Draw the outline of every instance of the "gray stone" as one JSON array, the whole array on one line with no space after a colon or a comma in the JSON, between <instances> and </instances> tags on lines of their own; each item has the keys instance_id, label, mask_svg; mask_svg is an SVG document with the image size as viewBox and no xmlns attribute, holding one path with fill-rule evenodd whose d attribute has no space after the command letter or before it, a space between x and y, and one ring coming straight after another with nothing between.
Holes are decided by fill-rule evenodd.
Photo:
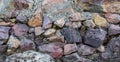
<instances>
[{"instance_id":1,"label":"gray stone","mask_svg":"<svg viewBox=\"0 0 120 62\"><path fill-rule=\"evenodd\" d=\"M72 53L74 54L67 55L62 58L63 62L93 62L91 60L81 57L76 53Z\"/></svg>"},{"instance_id":2,"label":"gray stone","mask_svg":"<svg viewBox=\"0 0 120 62\"><path fill-rule=\"evenodd\" d=\"M27 17L26 16L18 15L16 18L17 20L23 23L26 23L27 21Z\"/></svg>"},{"instance_id":3,"label":"gray stone","mask_svg":"<svg viewBox=\"0 0 120 62\"><path fill-rule=\"evenodd\" d=\"M7 51L7 47L9 46L5 45L0 45L0 54L2 54L6 52Z\"/></svg>"},{"instance_id":4,"label":"gray stone","mask_svg":"<svg viewBox=\"0 0 120 62\"><path fill-rule=\"evenodd\" d=\"M64 39L68 42L66 43L77 43L75 42L80 43L82 42L81 36L79 32L80 31L75 30L77 29L71 28L65 28L61 29L61 34L66 38Z\"/></svg>"},{"instance_id":5,"label":"gray stone","mask_svg":"<svg viewBox=\"0 0 120 62\"><path fill-rule=\"evenodd\" d=\"M105 30L101 29L88 29L85 35L84 43L96 48L103 44L107 33Z\"/></svg>"},{"instance_id":6,"label":"gray stone","mask_svg":"<svg viewBox=\"0 0 120 62\"><path fill-rule=\"evenodd\" d=\"M8 56L5 61L6 62L56 62L54 60L50 55L41 53L39 52L31 51L27 51L22 53L18 53Z\"/></svg>"},{"instance_id":7,"label":"gray stone","mask_svg":"<svg viewBox=\"0 0 120 62\"><path fill-rule=\"evenodd\" d=\"M34 50L36 49L36 45L35 44L32 40L24 38L24 39L21 40L20 49L20 51L23 51Z\"/></svg>"},{"instance_id":8,"label":"gray stone","mask_svg":"<svg viewBox=\"0 0 120 62\"><path fill-rule=\"evenodd\" d=\"M44 31L45 30L41 27L35 27L35 34L36 36L41 35Z\"/></svg>"},{"instance_id":9,"label":"gray stone","mask_svg":"<svg viewBox=\"0 0 120 62\"><path fill-rule=\"evenodd\" d=\"M81 55L89 55L94 53L96 49L86 45L81 44L78 48L78 53Z\"/></svg>"},{"instance_id":10,"label":"gray stone","mask_svg":"<svg viewBox=\"0 0 120 62\"><path fill-rule=\"evenodd\" d=\"M0 26L0 42L1 40L0 44L4 44L2 43L6 42L7 38L8 40L9 34L10 27Z\"/></svg>"}]
</instances>

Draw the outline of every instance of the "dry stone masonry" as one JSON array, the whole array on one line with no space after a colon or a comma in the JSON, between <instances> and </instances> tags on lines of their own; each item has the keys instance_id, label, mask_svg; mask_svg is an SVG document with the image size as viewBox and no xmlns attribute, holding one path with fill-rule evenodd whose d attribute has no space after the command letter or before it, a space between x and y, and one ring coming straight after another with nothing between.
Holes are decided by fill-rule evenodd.
<instances>
[{"instance_id":1,"label":"dry stone masonry","mask_svg":"<svg viewBox=\"0 0 120 62\"><path fill-rule=\"evenodd\" d=\"M120 0L0 0L0 62L120 62Z\"/></svg>"}]
</instances>

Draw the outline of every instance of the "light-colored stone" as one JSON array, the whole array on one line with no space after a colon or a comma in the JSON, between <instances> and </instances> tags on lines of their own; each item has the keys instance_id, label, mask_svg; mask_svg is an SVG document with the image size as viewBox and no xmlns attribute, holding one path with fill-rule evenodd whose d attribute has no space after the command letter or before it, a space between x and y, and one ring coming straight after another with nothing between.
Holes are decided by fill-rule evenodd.
<instances>
[{"instance_id":1,"label":"light-colored stone","mask_svg":"<svg viewBox=\"0 0 120 62\"><path fill-rule=\"evenodd\" d=\"M15 25L15 23L9 22L0 22L0 26L11 26Z\"/></svg>"},{"instance_id":2,"label":"light-colored stone","mask_svg":"<svg viewBox=\"0 0 120 62\"><path fill-rule=\"evenodd\" d=\"M37 27L42 25L42 15L40 14L35 15L30 21L29 19L28 25L32 27Z\"/></svg>"},{"instance_id":3,"label":"light-colored stone","mask_svg":"<svg viewBox=\"0 0 120 62\"><path fill-rule=\"evenodd\" d=\"M44 34L42 35L46 36L50 36L54 34L55 34L56 30L52 28L47 30L46 30Z\"/></svg>"},{"instance_id":4,"label":"light-colored stone","mask_svg":"<svg viewBox=\"0 0 120 62\"><path fill-rule=\"evenodd\" d=\"M105 52L105 47L102 45L96 49L100 52Z\"/></svg>"},{"instance_id":5,"label":"light-colored stone","mask_svg":"<svg viewBox=\"0 0 120 62\"><path fill-rule=\"evenodd\" d=\"M72 28L80 28L81 26L81 22L72 22Z\"/></svg>"},{"instance_id":6,"label":"light-colored stone","mask_svg":"<svg viewBox=\"0 0 120 62\"><path fill-rule=\"evenodd\" d=\"M72 21L79 21L83 20L83 19L80 13L78 12L74 13L73 14L69 16L69 19Z\"/></svg>"},{"instance_id":7,"label":"light-colored stone","mask_svg":"<svg viewBox=\"0 0 120 62\"><path fill-rule=\"evenodd\" d=\"M77 51L78 49L77 45L75 44L66 44L64 47L64 55L70 54Z\"/></svg>"},{"instance_id":8,"label":"light-colored stone","mask_svg":"<svg viewBox=\"0 0 120 62\"><path fill-rule=\"evenodd\" d=\"M55 21L54 24L60 27L63 27L65 23L65 22L64 18L62 18L60 19Z\"/></svg>"},{"instance_id":9,"label":"light-colored stone","mask_svg":"<svg viewBox=\"0 0 120 62\"><path fill-rule=\"evenodd\" d=\"M54 60L50 55L38 52L32 51L27 51L22 53L18 53L8 56L5 61L6 62L17 62L15 61L22 62L56 62Z\"/></svg>"},{"instance_id":10,"label":"light-colored stone","mask_svg":"<svg viewBox=\"0 0 120 62\"><path fill-rule=\"evenodd\" d=\"M81 44L78 50L78 53L82 55L89 55L94 53L95 50L96 49L89 46Z\"/></svg>"},{"instance_id":11,"label":"light-colored stone","mask_svg":"<svg viewBox=\"0 0 120 62\"><path fill-rule=\"evenodd\" d=\"M47 38L47 39L52 42L64 42L64 37L56 35L54 35Z\"/></svg>"},{"instance_id":12,"label":"light-colored stone","mask_svg":"<svg viewBox=\"0 0 120 62\"><path fill-rule=\"evenodd\" d=\"M110 24L109 28L108 29L108 34L111 35L116 35L120 33L120 26L118 25Z\"/></svg>"},{"instance_id":13,"label":"light-colored stone","mask_svg":"<svg viewBox=\"0 0 120 62\"><path fill-rule=\"evenodd\" d=\"M44 31L42 27L35 27L35 34L36 36L41 35Z\"/></svg>"},{"instance_id":14,"label":"light-colored stone","mask_svg":"<svg viewBox=\"0 0 120 62\"><path fill-rule=\"evenodd\" d=\"M103 27L107 27L108 25L108 24L105 18L101 17L99 14L94 14L94 21L96 25Z\"/></svg>"}]
</instances>

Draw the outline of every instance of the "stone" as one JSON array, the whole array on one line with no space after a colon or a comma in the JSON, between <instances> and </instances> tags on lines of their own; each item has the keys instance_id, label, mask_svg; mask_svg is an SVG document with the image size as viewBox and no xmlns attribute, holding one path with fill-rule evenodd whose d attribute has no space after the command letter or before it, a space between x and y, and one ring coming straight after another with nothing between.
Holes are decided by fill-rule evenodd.
<instances>
[{"instance_id":1,"label":"stone","mask_svg":"<svg viewBox=\"0 0 120 62\"><path fill-rule=\"evenodd\" d=\"M45 29L51 28L52 26L52 22L48 16L44 16L43 25L41 26Z\"/></svg>"},{"instance_id":2,"label":"stone","mask_svg":"<svg viewBox=\"0 0 120 62\"><path fill-rule=\"evenodd\" d=\"M28 32L29 28L26 24L22 24L18 23L16 24L12 27L12 28L15 35L19 37L26 36L24 35Z\"/></svg>"},{"instance_id":3,"label":"stone","mask_svg":"<svg viewBox=\"0 0 120 62\"><path fill-rule=\"evenodd\" d=\"M15 25L15 23L9 22L0 22L0 26L11 26Z\"/></svg>"},{"instance_id":4,"label":"stone","mask_svg":"<svg viewBox=\"0 0 120 62\"><path fill-rule=\"evenodd\" d=\"M20 51L23 51L34 50L36 49L36 45L35 44L32 40L28 39L24 38L26 39L22 39L21 42L20 47Z\"/></svg>"},{"instance_id":5,"label":"stone","mask_svg":"<svg viewBox=\"0 0 120 62\"><path fill-rule=\"evenodd\" d=\"M55 21L54 24L60 27L63 27L65 23L65 22L64 18L62 18L60 19Z\"/></svg>"},{"instance_id":6,"label":"stone","mask_svg":"<svg viewBox=\"0 0 120 62\"><path fill-rule=\"evenodd\" d=\"M96 48L103 44L107 33L105 30L101 29L88 29L86 32L85 36L84 37L84 43Z\"/></svg>"},{"instance_id":7,"label":"stone","mask_svg":"<svg viewBox=\"0 0 120 62\"><path fill-rule=\"evenodd\" d=\"M91 60L81 57L76 53L72 53L74 54L67 55L62 58L63 62L93 62Z\"/></svg>"},{"instance_id":8,"label":"stone","mask_svg":"<svg viewBox=\"0 0 120 62\"><path fill-rule=\"evenodd\" d=\"M60 31L63 36L64 36L66 41L68 42L66 43L81 43L82 41L81 36L79 32L80 31L75 30L77 29L71 28L62 28L64 29L60 29L62 30Z\"/></svg>"},{"instance_id":9,"label":"stone","mask_svg":"<svg viewBox=\"0 0 120 62\"><path fill-rule=\"evenodd\" d=\"M118 14L105 14L105 17L109 23L114 23L115 24L120 22L120 15Z\"/></svg>"},{"instance_id":10,"label":"stone","mask_svg":"<svg viewBox=\"0 0 120 62\"><path fill-rule=\"evenodd\" d=\"M16 18L17 20L23 23L26 23L27 21L27 17L22 15L18 15Z\"/></svg>"},{"instance_id":11,"label":"stone","mask_svg":"<svg viewBox=\"0 0 120 62\"><path fill-rule=\"evenodd\" d=\"M111 1L107 0L109 1L103 3L102 5L103 9L104 12L111 13L116 13L120 14L120 10L119 12L120 8L120 2L116 0L117 1Z\"/></svg>"},{"instance_id":12,"label":"stone","mask_svg":"<svg viewBox=\"0 0 120 62\"><path fill-rule=\"evenodd\" d=\"M77 45L75 44L66 44L64 47L64 55L70 54L77 51L78 49Z\"/></svg>"},{"instance_id":13,"label":"stone","mask_svg":"<svg viewBox=\"0 0 120 62\"><path fill-rule=\"evenodd\" d=\"M96 26L93 21L94 20L86 20L86 22L85 20L83 24L88 27L90 28L94 28Z\"/></svg>"},{"instance_id":14,"label":"stone","mask_svg":"<svg viewBox=\"0 0 120 62\"><path fill-rule=\"evenodd\" d=\"M10 27L0 26L0 42L1 40L0 44L2 44L6 42L6 41L9 37L9 33Z\"/></svg>"},{"instance_id":15,"label":"stone","mask_svg":"<svg viewBox=\"0 0 120 62\"><path fill-rule=\"evenodd\" d=\"M70 21L79 21L83 20L83 19L80 13L78 12L74 13L73 14L69 16Z\"/></svg>"},{"instance_id":16,"label":"stone","mask_svg":"<svg viewBox=\"0 0 120 62\"><path fill-rule=\"evenodd\" d=\"M108 29L108 34L111 35L116 35L120 33L120 26L118 25L110 24L109 28Z\"/></svg>"},{"instance_id":17,"label":"stone","mask_svg":"<svg viewBox=\"0 0 120 62\"><path fill-rule=\"evenodd\" d=\"M72 28L80 28L82 26L81 22L72 22Z\"/></svg>"},{"instance_id":18,"label":"stone","mask_svg":"<svg viewBox=\"0 0 120 62\"><path fill-rule=\"evenodd\" d=\"M94 22L97 26L106 27L108 26L108 24L105 18L102 17L98 14L94 14Z\"/></svg>"},{"instance_id":19,"label":"stone","mask_svg":"<svg viewBox=\"0 0 120 62\"><path fill-rule=\"evenodd\" d=\"M59 58L63 56L63 49L61 48L61 44L57 42L58 43L53 43L45 44L41 45L38 47L39 51L43 52L50 53L51 56L55 58Z\"/></svg>"},{"instance_id":20,"label":"stone","mask_svg":"<svg viewBox=\"0 0 120 62\"><path fill-rule=\"evenodd\" d=\"M47 29L44 33L43 35L46 36L50 36L54 34L55 34L56 30L52 28L51 29Z\"/></svg>"},{"instance_id":21,"label":"stone","mask_svg":"<svg viewBox=\"0 0 120 62\"><path fill-rule=\"evenodd\" d=\"M42 27L35 27L35 34L36 36L41 35L44 31Z\"/></svg>"},{"instance_id":22,"label":"stone","mask_svg":"<svg viewBox=\"0 0 120 62\"><path fill-rule=\"evenodd\" d=\"M94 53L96 49L92 47L85 45L81 44L78 48L78 53L81 55L89 55Z\"/></svg>"},{"instance_id":23,"label":"stone","mask_svg":"<svg viewBox=\"0 0 120 62\"><path fill-rule=\"evenodd\" d=\"M42 26L42 15L40 14L35 15L29 22L28 20L28 25L31 27L35 27Z\"/></svg>"},{"instance_id":24,"label":"stone","mask_svg":"<svg viewBox=\"0 0 120 62\"><path fill-rule=\"evenodd\" d=\"M105 52L105 47L102 45L96 49L100 52Z\"/></svg>"},{"instance_id":25,"label":"stone","mask_svg":"<svg viewBox=\"0 0 120 62\"><path fill-rule=\"evenodd\" d=\"M94 18L93 13L87 12L82 12L81 15L82 19L85 20L89 20Z\"/></svg>"},{"instance_id":26,"label":"stone","mask_svg":"<svg viewBox=\"0 0 120 62\"><path fill-rule=\"evenodd\" d=\"M64 42L64 37L56 35L54 35L47 38L47 39L52 42Z\"/></svg>"},{"instance_id":27,"label":"stone","mask_svg":"<svg viewBox=\"0 0 120 62\"><path fill-rule=\"evenodd\" d=\"M15 61L22 62L56 62L54 60L50 55L38 52L34 51L25 51L27 52L13 54L7 57L5 61L6 62L17 62Z\"/></svg>"},{"instance_id":28,"label":"stone","mask_svg":"<svg viewBox=\"0 0 120 62\"><path fill-rule=\"evenodd\" d=\"M0 54L6 53L7 49L8 46L6 45L0 45Z\"/></svg>"},{"instance_id":29,"label":"stone","mask_svg":"<svg viewBox=\"0 0 120 62\"><path fill-rule=\"evenodd\" d=\"M20 45L21 41L15 37L16 36L11 35L7 43L8 47L8 51L6 52L14 52L14 50L16 50Z\"/></svg>"},{"instance_id":30,"label":"stone","mask_svg":"<svg viewBox=\"0 0 120 62\"><path fill-rule=\"evenodd\" d=\"M1 55L0 58L0 62L5 62L6 56L7 55Z\"/></svg>"},{"instance_id":31,"label":"stone","mask_svg":"<svg viewBox=\"0 0 120 62\"><path fill-rule=\"evenodd\" d=\"M120 53L120 48L119 50L120 46L120 41L119 43L120 39L120 36L117 37L113 37L109 42L106 47L106 48L105 52L104 52L100 54L102 59L110 61L114 61L119 62L120 60L119 61L120 57L119 55L120 55L119 51Z\"/></svg>"}]
</instances>

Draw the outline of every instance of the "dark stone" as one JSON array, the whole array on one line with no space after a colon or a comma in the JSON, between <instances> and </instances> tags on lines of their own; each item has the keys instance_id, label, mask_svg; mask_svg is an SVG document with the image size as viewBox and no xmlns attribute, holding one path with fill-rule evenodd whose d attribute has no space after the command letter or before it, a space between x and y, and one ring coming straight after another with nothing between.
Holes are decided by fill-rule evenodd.
<instances>
[{"instance_id":1,"label":"dark stone","mask_svg":"<svg viewBox=\"0 0 120 62\"><path fill-rule=\"evenodd\" d=\"M34 42L29 39L22 39L22 41L20 45L20 51L23 51L34 50L36 49L36 47L34 43Z\"/></svg>"},{"instance_id":2,"label":"dark stone","mask_svg":"<svg viewBox=\"0 0 120 62\"><path fill-rule=\"evenodd\" d=\"M2 43L6 42L7 38L8 40L9 34L10 27L0 26L0 44L4 44Z\"/></svg>"},{"instance_id":3,"label":"dark stone","mask_svg":"<svg viewBox=\"0 0 120 62\"><path fill-rule=\"evenodd\" d=\"M7 45L0 45L0 54L5 53L7 50Z\"/></svg>"},{"instance_id":4,"label":"dark stone","mask_svg":"<svg viewBox=\"0 0 120 62\"><path fill-rule=\"evenodd\" d=\"M120 62L120 36L118 37L112 38L109 42L107 46L106 50L103 54L102 52L101 55L102 59L103 59L109 62Z\"/></svg>"},{"instance_id":5,"label":"dark stone","mask_svg":"<svg viewBox=\"0 0 120 62\"><path fill-rule=\"evenodd\" d=\"M63 62L93 62L91 60L81 57L76 53L72 53L74 54L67 55L62 58Z\"/></svg>"},{"instance_id":6,"label":"dark stone","mask_svg":"<svg viewBox=\"0 0 120 62\"><path fill-rule=\"evenodd\" d=\"M106 36L107 32L102 29L88 29L85 35L84 42L84 43L96 48L103 44Z\"/></svg>"},{"instance_id":7,"label":"dark stone","mask_svg":"<svg viewBox=\"0 0 120 62\"><path fill-rule=\"evenodd\" d=\"M28 32L29 28L26 24L22 24L19 23L15 24L12 28L15 35L19 37L23 36Z\"/></svg>"},{"instance_id":8,"label":"dark stone","mask_svg":"<svg viewBox=\"0 0 120 62\"><path fill-rule=\"evenodd\" d=\"M69 43L81 43L82 41L81 35L80 35L79 31L75 30L77 29L71 28L64 28L60 31L61 33L65 38L68 44Z\"/></svg>"}]
</instances>

